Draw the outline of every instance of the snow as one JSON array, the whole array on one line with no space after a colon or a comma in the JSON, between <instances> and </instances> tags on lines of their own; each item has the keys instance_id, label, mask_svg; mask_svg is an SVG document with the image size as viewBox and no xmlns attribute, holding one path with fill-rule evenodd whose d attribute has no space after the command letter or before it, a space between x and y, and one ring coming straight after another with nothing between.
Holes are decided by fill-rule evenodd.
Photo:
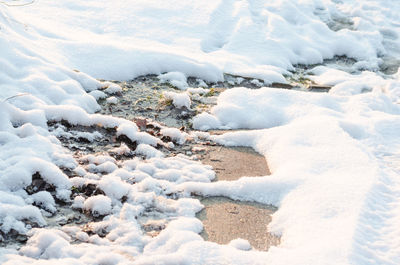
<instances>
[{"instance_id":1,"label":"snow","mask_svg":"<svg viewBox=\"0 0 400 265\"><path fill-rule=\"evenodd\" d=\"M85 198L82 196L76 196L74 199L72 206L71 206L72 208L83 209L84 205Z\"/></svg>"},{"instance_id":2,"label":"snow","mask_svg":"<svg viewBox=\"0 0 400 265\"><path fill-rule=\"evenodd\" d=\"M357 0L197 1L192 0L156 1L59 1L41 0L22 6L10 0L0 3L0 237L13 230L29 236L28 242L18 251L0 247L0 264L53 264L55 259L61 264L385 264L400 264L399 220L400 126L400 73L386 74L376 71L382 66L397 62L400 54L399 1ZM155 74L162 81L184 91L163 94L177 107L191 108L191 95L208 93L206 89L189 88L188 77L195 77L199 87L208 87L205 82L224 81L224 73L236 76L229 84L241 84L246 76L260 89L234 88L223 92L210 112L197 115L193 120L193 127L199 130L222 129L246 129L217 136L198 131L193 136L213 139L221 144L250 146L265 157L273 175L255 178L243 176L240 180L212 182L216 173L209 167L182 155L167 157L154 147L164 144L157 138L140 130L133 121L95 113L101 108L95 100L104 99L112 105L123 90L114 82L96 80L128 80L144 74ZM266 252L254 251L246 240L236 239L225 245L204 241L200 234L203 225L195 216L203 207L198 200L190 197L191 193L207 196L224 196L234 199L275 205L279 208L273 216L268 230L281 236L281 244ZM135 155L144 156L121 162L104 155L88 155L79 161L55 138L98 140L102 135L68 130L60 126L51 131L49 124L61 121L74 125L97 126L117 130L117 136L124 136L138 144ZM329 93L313 93L260 87L275 82L285 83L297 64L318 64L335 56L345 56L355 59L355 63L343 70L338 64L312 67L304 72L316 83L333 86ZM65 226L61 229L48 227L44 217L57 211L57 199L96 216L107 216L90 224L94 231L105 231L106 236L91 235ZM158 223L167 225L158 236L150 237L140 228L148 212L157 213ZM72 190L87 184L97 185L105 195L77 196L71 201ZM163 128L161 133L181 145L188 136L177 129ZM55 192L29 190L35 176L53 187ZM120 146L115 153L129 153L128 146ZM78 173L70 179L60 168Z\"/></svg>"},{"instance_id":3,"label":"snow","mask_svg":"<svg viewBox=\"0 0 400 265\"><path fill-rule=\"evenodd\" d=\"M179 144L183 144L186 140L188 138L188 134L179 130L180 129L174 128L166 128L168 127L160 129L160 133L163 135L169 137L175 142Z\"/></svg>"},{"instance_id":4,"label":"snow","mask_svg":"<svg viewBox=\"0 0 400 265\"><path fill-rule=\"evenodd\" d=\"M199 88L188 88L187 91L188 92L192 94L199 94L201 95L206 94L210 92L210 89L206 89L202 87L197 87Z\"/></svg>"},{"instance_id":5,"label":"snow","mask_svg":"<svg viewBox=\"0 0 400 265\"><path fill-rule=\"evenodd\" d=\"M219 120L214 116L208 113L204 112L194 117L193 122L193 126L195 129L202 130L208 130L212 128L221 128L221 124Z\"/></svg>"},{"instance_id":6,"label":"snow","mask_svg":"<svg viewBox=\"0 0 400 265\"><path fill-rule=\"evenodd\" d=\"M101 215L105 215L110 213L112 208L111 204L111 200L109 197L102 195L98 195L90 197L84 201L83 207L84 209L89 211L95 216Z\"/></svg>"},{"instance_id":7,"label":"snow","mask_svg":"<svg viewBox=\"0 0 400 265\"><path fill-rule=\"evenodd\" d=\"M168 100L172 100L172 103L175 107L180 108L185 107L188 109L190 109L191 101L190 97L186 92L178 93L173 92L169 91L165 91L164 93L163 91L163 96Z\"/></svg>"},{"instance_id":8,"label":"snow","mask_svg":"<svg viewBox=\"0 0 400 265\"><path fill-rule=\"evenodd\" d=\"M380 241L396 230L384 231L370 227L367 223L374 222L379 226L393 227L396 222L391 215L398 216L398 206L386 206L382 212L377 213L373 201L379 196L394 196L399 186L397 179L398 169L387 166L386 159L390 157L398 162L398 152L395 147L386 144L398 145L398 137L393 134L398 125L399 106L380 90L360 94L350 97L336 96L336 91L332 91L332 95L294 91L285 91L268 88L264 88L254 91L243 88L235 88L222 93L218 100L218 104L212 111L209 127L217 120L223 125L232 128L255 128L264 130L244 131L215 136L215 140L225 144L251 146L267 157L272 176L262 178L241 178L237 184L225 182L217 183L212 185L186 184L189 192L199 193L207 196L222 195L241 200L245 199L280 206L270 225L272 232L282 235L280 247L302 246L298 251L305 254L308 248L313 255L300 257L295 254L286 256L285 262L305 264L317 263L329 256L338 263L351 261L357 264L365 261L354 253L364 249L360 244L372 234ZM370 243L367 253L385 264L384 259L373 247L375 241ZM344 260L344 256L334 254L337 250L350 256L349 261ZM391 256L394 262L399 249L393 247ZM274 249L270 257L277 255L276 259L283 254ZM376 82L383 86L388 82L377 77ZM390 215L386 218L382 217L383 211ZM331 238L335 238L335 243L329 243ZM386 204L377 200L376 205Z\"/></svg>"},{"instance_id":9,"label":"snow","mask_svg":"<svg viewBox=\"0 0 400 265\"><path fill-rule=\"evenodd\" d=\"M122 88L118 85L114 83L108 82L104 82L103 85L103 87L105 87L104 91L108 94L114 94L118 93L122 91Z\"/></svg>"},{"instance_id":10,"label":"snow","mask_svg":"<svg viewBox=\"0 0 400 265\"><path fill-rule=\"evenodd\" d=\"M105 1L89 1L84 4L78 3L69 4L46 1L22 9L13 9L9 11L22 18L24 23L30 26L31 34L43 34L46 40L41 39L42 46L34 47L40 52L52 50L43 57L82 71L98 78L124 80L140 75L152 73L167 75L165 79L178 82L181 89L185 87L185 76L196 76L207 81L222 80L222 72L262 79L266 83L283 81L282 73L296 64L319 63L325 58L330 58L334 55L346 55L367 62L368 67L375 70L380 62L378 55L390 53L389 48L398 46L398 39L392 39L396 34L396 15L392 10L396 10L397 2L390 1L391 8L386 9L377 4L374 12L367 4L349 0L340 5L330 1L301 1L283 0L271 2L257 1L252 2L208 1L201 4L191 1L176 0L167 4L137 2L134 6L126 2L116 6ZM334 32L326 25L347 17L355 30L342 29ZM89 14L90 7L96 9L97 15ZM385 18L370 21L375 17ZM87 16L80 16L80 11Z\"/></svg>"},{"instance_id":11,"label":"snow","mask_svg":"<svg viewBox=\"0 0 400 265\"><path fill-rule=\"evenodd\" d=\"M252 247L251 247L250 243L246 240L239 238L237 239L235 239L228 243L230 244L231 246L240 250L251 250Z\"/></svg>"},{"instance_id":12,"label":"snow","mask_svg":"<svg viewBox=\"0 0 400 265\"><path fill-rule=\"evenodd\" d=\"M158 76L159 80L164 83L168 83L173 86L181 90L186 90L188 86L186 77L183 73L179 72L170 72L168 73L162 74Z\"/></svg>"},{"instance_id":13,"label":"snow","mask_svg":"<svg viewBox=\"0 0 400 265\"><path fill-rule=\"evenodd\" d=\"M31 197L33 200L35 205L40 206L38 207L42 208L51 213L55 213L56 211L55 203L54 199L49 192L44 191L40 191L32 195Z\"/></svg>"},{"instance_id":14,"label":"snow","mask_svg":"<svg viewBox=\"0 0 400 265\"><path fill-rule=\"evenodd\" d=\"M36 233L30 238L30 242L32 245L36 244L36 246L27 246L21 249L21 252L25 255L29 257L41 258L48 259L52 257L56 257L58 258L62 257L63 252L62 249L69 245L70 237L64 233L58 230L51 230L49 231L44 231Z\"/></svg>"},{"instance_id":15,"label":"snow","mask_svg":"<svg viewBox=\"0 0 400 265\"><path fill-rule=\"evenodd\" d=\"M145 144L141 144L139 145L138 145L135 151L136 154L145 156L146 158L159 157L163 157L164 155L164 154L155 148L149 145Z\"/></svg>"},{"instance_id":16,"label":"snow","mask_svg":"<svg viewBox=\"0 0 400 265\"><path fill-rule=\"evenodd\" d=\"M112 96L113 97L106 98L106 100L108 104L112 104L116 105L118 103L118 99L116 97Z\"/></svg>"},{"instance_id":17,"label":"snow","mask_svg":"<svg viewBox=\"0 0 400 265\"><path fill-rule=\"evenodd\" d=\"M110 198L119 200L129 192L130 187L117 176L107 175L102 178L99 182L99 183L98 187L105 192L106 195Z\"/></svg>"},{"instance_id":18,"label":"snow","mask_svg":"<svg viewBox=\"0 0 400 265\"><path fill-rule=\"evenodd\" d=\"M97 139L101 138L102 135L98 132L92 132L94 133L86 132L82 132L78 131L70 130L70 132L66 132L65 129L66 129L65 126L61 125L56 125L57 128L51 132L51 134L57 137L60 137L68 139L85 139L89 141L90 142L92 142Z\"/></svg>"},{"instance_id":19,"label":"snow","mask_svg":"<svg viewBox=\"0 0 400 265\"><path fill-rule=\"evenodd\" d=\"M106 95L104 92L97 90L93 90L95 91L91 91L89 94L95 98L96 100L103 99L107 97L107 93Z\"/></svg>"}]
</instances>

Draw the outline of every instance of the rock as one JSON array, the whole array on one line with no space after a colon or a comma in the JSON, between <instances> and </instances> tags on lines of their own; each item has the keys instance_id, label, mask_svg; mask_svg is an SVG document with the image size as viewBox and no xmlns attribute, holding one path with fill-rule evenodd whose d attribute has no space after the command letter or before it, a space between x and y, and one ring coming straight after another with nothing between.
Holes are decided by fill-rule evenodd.
<instances>
[{"instance_id":1,"label":"rock","mask_svg":"<svg viewBox=\"0 0 400 265\"><path fill-rule=\"evenodd\" d=\"M121 135L116 138L116 139L121 142L124 142L132 151L136 150L137 145L136 141L133 141L125 135Z\"/></svg>"},{"instance_id":2,"label":"rock","mask_svg":"<svg viewBox=\"0 0 400 265\"><path fill-rule=\"evenodd\" d=\"M55 187L52 185L44 181L39 172L36 172L36 173L32 175L32 183L24 189L30 195L31 195L40 191L46 191L53 192L55 191Z\"/></svg>"}]
</instances>

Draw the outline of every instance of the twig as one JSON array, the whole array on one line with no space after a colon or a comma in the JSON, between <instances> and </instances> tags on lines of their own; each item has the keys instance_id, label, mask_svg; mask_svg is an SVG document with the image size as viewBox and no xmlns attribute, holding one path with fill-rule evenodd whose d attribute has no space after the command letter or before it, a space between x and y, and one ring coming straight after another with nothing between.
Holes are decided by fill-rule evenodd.
<instances>
[{"instance_id":1,"label":"twig","mask_svg":"<svg viewBox=\"0 0 400 265\"><path fill-rule=\"evenodd\" d=\"M15 95L7 98L2 101L5 102L11 99L22 96L29 95L31 94L29 93L22 93Z\"/></svg>"},{"instance_id":2,"label":"twig","mask_svg":"<svg viewBox=\"0 0 400 265\"><path fill-rule=\"evenodd\" d=\"M0 1L0 4L3 4L7 6L12 7L19 6L17 7L30 5L36 2L36 0L31 0L31 2L20 4L10 4L4 1Z\"/></svg>"}]
</instances>

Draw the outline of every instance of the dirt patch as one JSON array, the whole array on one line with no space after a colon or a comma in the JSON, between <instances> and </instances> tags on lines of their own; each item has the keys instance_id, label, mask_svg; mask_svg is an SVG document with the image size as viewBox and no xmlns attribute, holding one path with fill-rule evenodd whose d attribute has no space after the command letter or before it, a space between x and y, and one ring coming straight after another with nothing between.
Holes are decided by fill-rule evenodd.
<instances>
[{"instance_id":1,"label":"dirt patch","mask_svg":"<svg viewBox=\"0 0 400 265\"><path fill-rule=\"evenodd\" d=\"M203 223L204 229L201 234L205 240L211 241L221 244L226 244L235 239L240 238L248 240L254 249L265 251L269 249L270 246L274 246L280 244L280 238L268 232L268 225L271 221L271 216L277 209L274 207L256 203L235 201L221 197L211 197L200 200L205 207L197 216Z\"/></svg>"},{"instance_id":2,"label":"dirt patch","mask_svg":"<svg viewBox=\"0 0 400 265\"><path fill-rule=\"evenodd\" d=\"M217 176L216 180L235 180L245 176L260 176L271 175L265 158L261 155L255 152L252 148L246 147L235 147L213 146L207 146L207 152L200 159L205 164L213 166Z\"/></svg>"},{"instance_id":3,"label":"dirt patch","mask_svg":"<svg viewBox=\"0 0 400 265\"><path fill-rule=\"evenodd\" d=\"M215 242L221 244L226 244L235 239L240 238L248 240L254 249L265 251L271 246L279 244L280 238L269 233L267 227L271 220L271 216L277 209L271 206L250 202L243 202L231 200L223 197L211 197L199 199L205 207L197 216L203 223L204 229L201 235L206 240ZM205 146L205 152L199 157L203 164L212 165L217 175L216 181L224 180L233 181L245 176L265 176L270 174L267 162L263 156L259 154L249 147L236 147L214 146ZM217 131L212 134L220 134L225 132Z\"/></svg>"}]
</instances>

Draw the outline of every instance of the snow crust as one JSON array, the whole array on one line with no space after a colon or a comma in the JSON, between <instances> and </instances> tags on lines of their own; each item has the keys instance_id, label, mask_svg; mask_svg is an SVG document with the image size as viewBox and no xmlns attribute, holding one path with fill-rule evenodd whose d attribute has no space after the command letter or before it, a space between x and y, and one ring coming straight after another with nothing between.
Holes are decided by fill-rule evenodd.
<instances>
[{"instance_id":1,"label":"snow crust","mask_svg":"<svg viewBox=\"0 0 400 265\"><path fill-rule=\"evenodd\" d=\"M42 0L26 6L5 6L6 1L0 5L0 231L5 234L13 230L30 236L27 244L18 251L0 247L0 264L55 264L94 264L400 264L400 217L400 143L398 133L400 129L400 72L390 76L383 76L374 72L378 67L399 56L400 38L398 15L400 8L398 1L357 0L198 1L186 0L162 1L58 1ZM112 95L121 93L121 88L113 83L99 81L94 78L125 80L144 74L156 74L159 78L182 90L187 89L187 77L194 77L211 82L222 81L224 72L259 79L265 83L284 82L295 64L317 64L336 55L344 55L355 59L351 74L324 66L312 68L314 82L334 86L328 95L263 88L256 90L237 88L222 93L211 113L202 113L193 120L194 127L201 130L217 129L252 129L215 136L214 140L223 144L251 146L267 158L272 175L258 178L244 177L236 181L211 183L216 174L211 168L183 156L165 158L155 147L162 141L139 130L134 122L94 113L100 108L96 100L107 97L110 104L116 103ZM197 199L190 198L191 193L271 204L279 207L269 227L272 232L281 236L281 244L265 252L253 251L245 241L238 239L225 246L205 241L199 235L203 225L194 215L203 207ZM72 154L62 146L56 136L85 138L94 142L100 135L68 133L61 127L50 133L48 122L65 121L72 125L97 126L116 129L118 137L122 135L139 144L136 153L145 157L119 163L107 155L82 157L88 164L87 170L80 167ZM76 196L71 206L105 218L92 224L94 231L107 231L107 236L90 235L70 226L62 229L41 228L47 225L44 217L56 211L55 199L69 202L72 188L95 183L105 193L87 198ZM149 209L158 211L166 228L156 237L147 236L141 228L140 219ZM44 191L28 193L34 175L54 187L54 195ZM176 106L190 107L190 96L185 93L170 96ZM162 133L180 142L187 136L165 128ZM80 177L69 178L60 168L76 171ZM190 93L203 92L189 89Z\"/></svg>"}]
</instances>

